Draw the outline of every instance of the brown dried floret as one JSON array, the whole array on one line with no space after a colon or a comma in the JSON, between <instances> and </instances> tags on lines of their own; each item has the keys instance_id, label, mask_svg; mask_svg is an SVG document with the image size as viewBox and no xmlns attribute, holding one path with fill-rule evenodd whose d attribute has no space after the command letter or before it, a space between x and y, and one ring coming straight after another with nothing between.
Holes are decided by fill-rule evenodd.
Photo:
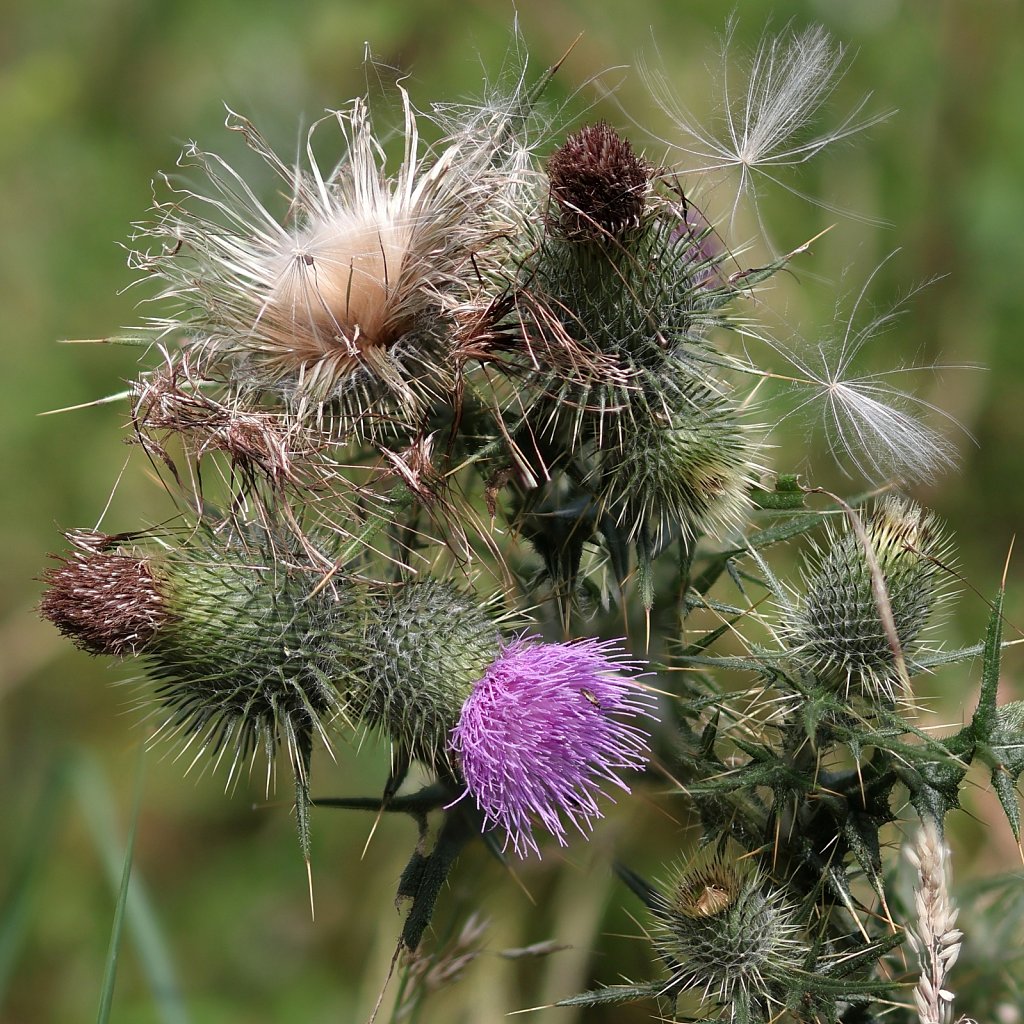
<instances>
[{"instance_id":1,"label":"brown dried floret","mask_svg":"<svg viewBox=\"0 0 1024 1024\"><path fill-rule=\"evenodd\" d=\"M571 239L597 239L620 236L623 232L638 225L643 213L652 171L648 164L634 153L631 145L605 122L585 127L568 138L549 160L547 169L550 181L551 207L548 214L549 228Z\"/></svg>"},{"instance_id":2,"label":"brown dried floret","mask_svg":"<svg viewBox=\"0 0 1024 1024\"><path fill-rule=\"evenodd\" d=\"M48 588L40 603L39 612L80 648L90 653L122 656L138 653L151 641L167 619L167 611L148 561L130 554L97 550L79 549L66 558L59 558L60 564L45 571L41 578Z\"/></svg>"}]
</instances>

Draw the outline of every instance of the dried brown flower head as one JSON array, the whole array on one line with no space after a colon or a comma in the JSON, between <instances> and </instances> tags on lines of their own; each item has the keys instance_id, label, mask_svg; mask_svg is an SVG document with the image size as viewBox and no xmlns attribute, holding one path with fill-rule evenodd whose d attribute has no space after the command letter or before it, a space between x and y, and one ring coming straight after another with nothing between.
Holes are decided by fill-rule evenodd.
<instances>
[{"instance_id":1,"label":"dried brown flower head","mask_svg":"<svg viewBox=\"0 0 1024 1024\"><path fill-rule=\"evenodd\" d=\"M60 564L45 571L40 579L49 587L40 604L40 613L80 648L90 653L120 656L137 653L154 637L166 618L167 612L148 562L130 554L83 548L60 560Z\"/></svg>"},{"instance_id":2,"label":"dried brown flower head","mask_svg":"<svg viewBox=\"0 0 1024 1024\"><path fill-rule=\"evenodd\" d=\"M643 213L652 169L635 154L630 144L605 122L585 127L568 138L549 160L547 169L550 181L551 207L549 211L549 228L569 238L596 239L618 236L638 224Z\"/></svg>"}]
</instances>

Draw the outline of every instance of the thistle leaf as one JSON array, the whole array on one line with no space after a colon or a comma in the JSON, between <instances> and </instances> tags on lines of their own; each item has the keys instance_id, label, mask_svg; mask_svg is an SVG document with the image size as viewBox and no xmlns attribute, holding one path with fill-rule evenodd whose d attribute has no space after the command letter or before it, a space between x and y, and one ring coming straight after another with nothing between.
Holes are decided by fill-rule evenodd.
<instances>
[{"instance_id":1,"label":"thistle leaf","mask_svg":"<svg viewBox=\"0 0 1024 1024\"><path fill-rule=\"evenodd\" d=\"M993 787L1003 809L1016 841L1020 843L1021 835L1019 802L1016 787L1009 774L1005 769L998 766L992 770L991 779Z\"/></svg>"},{"instance_id":2,"label":"thistle leaf","mask_svg":"<svg viewBox=\"0 0 1024 1024\"><path fill-rule=\"evenodd\" d=\"M996 728L998 723L997 706L997 696L1001 657L1003 603L1005 590L1001 588L992 606L985 637L983 657L982 682L978 705L971 723L971 728L978 739L987 739Z\"/></svg>"},{"instance_id":3,"label":"thistle leaf","mask_svg":"<svg viewBox=\"0 0 1024 1024\"><path fill-rule=\"evenodd\" d=\"M656 998L663 993L665 986L659 982L645 983L647 984L611 986L586 992L561 1000L553 1005L560 1007L610 1005Z\"/></svg>"}]
</instances>

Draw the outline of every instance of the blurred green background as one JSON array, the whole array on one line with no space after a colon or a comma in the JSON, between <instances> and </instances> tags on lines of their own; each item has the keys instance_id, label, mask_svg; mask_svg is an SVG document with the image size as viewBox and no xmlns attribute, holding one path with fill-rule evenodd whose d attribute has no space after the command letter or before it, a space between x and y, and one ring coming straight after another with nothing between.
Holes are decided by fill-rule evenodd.
<instances>
[{"instance_id":1,"label":"blurred green background","mask_svg":"<svg viewBox=\"0 0 1024 1024\"><path fill-rule=\"evenodd\" d=\"M126 407L102 406L51 418L37 414L115 392L135 371L132 350L56 344L115 333L138 318L120 243L148 208L152 175L171 166L187 139L243 162L240 139L223 130L223 102L252 118L283 154L295 152L301 127L364 89L363 40L383 62L408 71L414 102L478 95L483 68L496 74L508 49L514 8L494 0L314 0L289 4L251 0L6 0L0 49L0 417L0 473L6 559L0 616L0 1020L7 1024L82 1021L95 1015L114 903L108 860L117 873L144 731L130 708L132 689L110 685L131 673L76 652L33 614L47 552L60 548L58 528L96 525L125 463L129 462L103 524L112 533L166 517L170 506L122 438ZM948 520L960 539L960 569L982 595L992 596L1024 508L1024 116L1024 7L1010 0L745 0L737 5L739 50L752 47L765 27L821 23L849 47L853 63L834 94L833 124L868 91L870 110L899 109L890 120L788 179L795 186L888 225L880 228L797 202L780 189L766 195L762 211L779 247L790 248L835 223L792 274L779 278L754 312L781 334L813 338L835 320L837 294L846 295L894 248L870 295L881 304L934 275L945 275L915 299L909 317L876 345L879 363L983 364L987 370L935 372L919 379L924 395L956 416L977 443L957 433L962 470L915 492ZM189 777L156 751L147 758L135 867L152 915L129 923L112 1014L115 1022L330 1022L366 1020L385 976L401 919L391 905L395 883L416 836L411 822L384 821L362 860L370 820L324 811L314 817L317 918L312 922L286 797L264 810L259 783L226 795L219 777ZM477 849L463 859L437 916L440 935L476 908L490 920L486 952L426 1005L423 1020L491 1022L506 1012L652 971L631 901L607 871L612 852L651 873L676 854L684 826L641 797L616 808L593 842L517 867L520 887ZM520 0L518 17L535 72L557 59L582 32L550 94L557 100L582 87L573 104L628 128L627 114L656 135L672 131L633 69L640 53L657 57L687 107L707 112L725 7L682 0ZM1017 850L988 793L979 787L952 837L962 877L1019 867ZM369 746L318 767L320 793L373 794L386 774L386 751ZM959 721L978 679L978 665L928 680L940 721ZM966 583L945 638L953 646L978 638L988 609ZM649 1006L585 1014L551 1009L529 1019L641 1021ZM573 947L542 960L503 960L496 951L550 938ZM807 444L796 429L777 437L777 465L806 469ZM1024 626L1024 580L1011 564L1008 619ZM1024 697L1018 655L1006 661L1007 692ZM815 457L815 480L855 488ZM654 161L664 148L630 129ZM740 220L736 242L754 227Z\"/></svg>"}]
</instances>

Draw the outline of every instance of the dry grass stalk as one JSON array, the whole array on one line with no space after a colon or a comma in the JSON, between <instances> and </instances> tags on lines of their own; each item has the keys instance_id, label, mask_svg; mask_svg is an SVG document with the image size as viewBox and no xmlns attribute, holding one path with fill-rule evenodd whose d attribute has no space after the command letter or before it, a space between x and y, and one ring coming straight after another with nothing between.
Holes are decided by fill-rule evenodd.
<instances>
[{"instance_id":1,"label":"dry grass stalk","mask_svg":"<svg viewBox=\"0 0 1024 1024\"><path fill-rule=\"evenodd\" d=\"M921 971L920 979L914 990L914 997L921 1024L951 1024L954 995L946 986L947 978L960 953L963 934L956 926L958 913L949 891L949 853L934 822L928 820L923 825L914 844L906 849L907 857L919 873L915 891L916 927L907 929L909 942L918 955ZM967 1018L961 1017L957 1024L967 1024Z\"/></svg>"}]
</instances>

